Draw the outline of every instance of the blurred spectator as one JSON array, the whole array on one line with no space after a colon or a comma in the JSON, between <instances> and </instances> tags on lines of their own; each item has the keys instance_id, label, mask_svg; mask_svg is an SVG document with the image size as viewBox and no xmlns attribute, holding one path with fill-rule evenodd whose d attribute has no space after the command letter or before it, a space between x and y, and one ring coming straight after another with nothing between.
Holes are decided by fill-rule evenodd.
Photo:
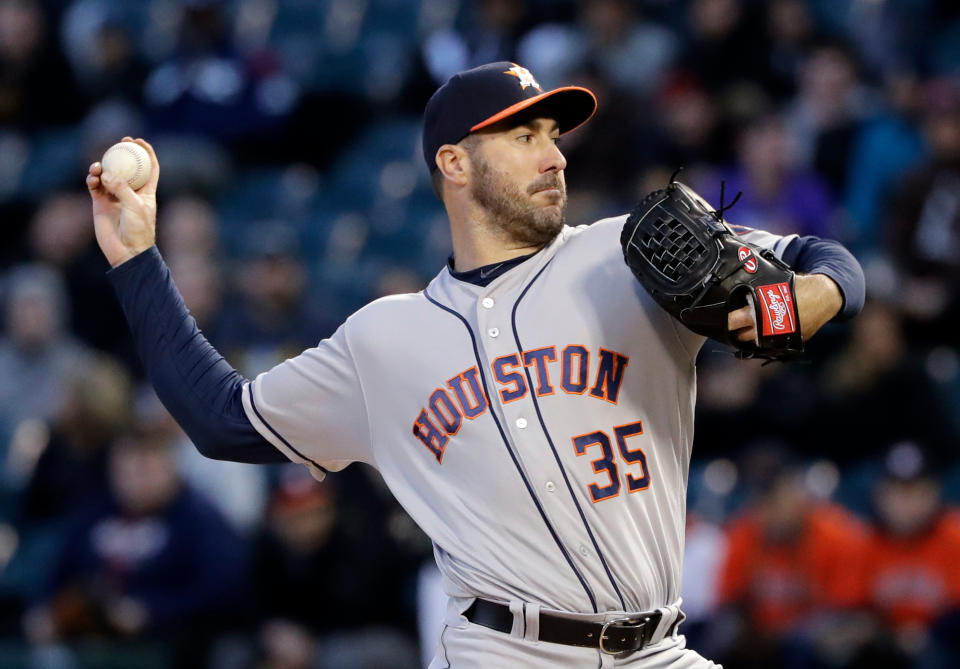
<instances>
[{"instance_id":1,"label":"blurred spectator","mask_svg":"<svg viewBox=\"0 0 960 669\"><path fill-rule=\"evenodd\" d=\"M660 90L657 101L656 132L651 133L650 141L659 144L656 150L657 158L661 163L670 166L670 171L682 167L692 170L702 167L716 166L731 160L729 142L717 100L706 91L701 84L691 77L683 74L676 76Z\"/></svg>"},{"instance_id":2,"label":"blurred spectator","mask_svg":"<svg viewBox=\"0 0 960 669\"><path fill-rule=\"evenodd\" d=\"M643 17L641 5L627 0L590 0L580 4L576 24L544 23L534 28L524 37L518 47L518 57L521 63L542 78L541 85L550 86L569 81L576 72L585 67L592 67L612 88L631 96L650 95L660 83L677 56L678 46L676 37L664 26Z\"/></svg>"},{"instance_id":3,"label":"blurred spectator","mask_svg":"<svg viewBox=\"0 0 960 669\"><path fill-rule=\"evenodd\" d=\"M10 501L0 511L11 524L15 545L0 561L0 602L7 593L16 611L0 612L0 627L17 633L24 603L34 598L45 584L63 532L77 510L98 503L108 486L108 448L111 441L131 423L130 381L123 367L107 356L95 355L84 361L64 379L65 401L50 426L37 421L24 421L11 440L0 485L0 501L5 495Z\"/></svg>"},{"instance_id":4,"label":"blurred spectator","mask_svg":"<svg viewBox=\"0 0 960 669\"><path fill-rule=\"evenodd\" d=\"M136 417L138 424L149 430L165 433L169 436L180 473L186 483L205 497L243 537L247 537L257 529L262 521L266 502L269 469L264 466L213 460L202 455L163 406L153 389L147 382L138 387L136 402Z\"/></svg>"},{"instance_id":5,"label":"blurred spectator","mask_svg":"<svg viewBox=\"0 0 960 669\"><path fill-rule=\"evenodd\" d=\"M895 2L849 2L845 28L860 57L872 72L899 72L912 70L927 64L925 51L930 47L931 38L938 32L947 16L936 17L937 4L945 9L951 4L937 0L899 0Z\"/></svg>"},{"instance_id":6,"label":"blurred spectator","mask_svg":"<svg viewBox=\"0 0 960 669\"><path fill-rule=\"evenodd\" d=\"M214 258L191 254L172 255L167 261L174 279L191 313L207 337L215 343L219 340L218 325L222 316L222 297L220 269Z\"/></svg>"},{"instance_id":7,"label":"blurred spectator","mask_svg":"<svg viewBox=\"0 0 960 669\"><path fill-rule=\"evenodd\" d=\"M712 642L710 626L718 610L719 598L719 578L726 559L727 549L727 536L722 527L714 520L697 511L688 509L684 553L684 565L682 589L683 610L686 616L680 631L687 637L689 646L706 655L712 654L709 646Z\"/></svg>"},{"instance_id":8,"label":"blurred spectator","mask_svg":"<svg viewBox=\"0 0 960 669\"><path fill-rule=\"evenodd\" d=\"M954 3L943 0L932 0L932 6L927 13L927 25L918 37L922 42L923 48L919 52L923 60L923 66L933 73L957 76L957 64L960 60L960 48L957 37L960 32L960 8Z\"/></svg>"},{"instance_id":9,"label":"blurred spectator","mask_svg":"<svg viewBox=\"0 0 960 669\"><path fill-rule=\"evenodd\" d=\"M216 344L220 343L218 333L223 306L222 265L219 253L219 237L220 223L217 214L208 201L194 195L181 195L168 202L158 222L158 246L171 269L172 274L188 308L207 338Z\"/></svg>"},{"instance_id":10,"label":"blurred spectator","mask_svg":"<svg viewBox=\"0 0 960 669\"><path fill-rule=\"evenodd\" d=\"M211 506L180 479L166 434L140 431L119 439L111 450L109 468L110 491L106 499L78 509L42 595L23 619L27 638L34 643L76 639L91 635L115 639L157 639L171 644L174 666L200 667L211 637L228 621L242 597L246 563L244 545Z\"/></svg>"},{"instance_id":11,"label":"blurred spectator","mask_svg":"<svg viewBox=\"0 0 960 669\"><path fill-rule=\"evenodd\" d=\"M840 630L840 621L823 627L820 620L834 613L842 613L846 624L853 624L857 619L848 613L861 604L863 570L867 536L865 526L842 508L814 497L805 486L803 468L774 449L766 448L751 454L753 464L747 468L756 470L753 498L728 526L728 551L720 579L720 600L733 612L736 623L723 664L736 667L813 666L809 664L795 664L797 656L803 658Z\"/></svg>"},{"instance_id":12,"label":"blurred spectator","mask_svg":"<svg viewBox=\"0 0 960 669\"><path fill-rule=\"evenodd\" d=\"M91 346L118 356L130 367L139 368L139 362L130 342L125 318L117 303L106 275L109 266L94 242L94 230L91 218L89 195L74 191L59 191L50 194L42 200L30 224L29 236L30 250L35 259L55 268L63 278L68 298L69 316L65 324L78 339Z\"/></svg>"},{"instance_id":13,"label":"blurred spectator","mask_svg":"<svg viewBox=\"0 0 960 669\"><path fill-rule=\"evenodd\" d=\"M845 348L826 361L819 383L820 393L815 414L818 418L807 439L813 449L818 447L842 464L848 464L876 454L877 444L910 437L921 439L947 458L954 457L955 443L951 421L921 363L908 347L903 328L902 314L893 306L869 300L863 311L852 324L851 336Z\"/></svg>"},{"instance_id":14,"label":"blurred spectator","mask_svg":"<svg viewBox=\"0 0 960 669\"><path fill-rule=\"evenodd\" d=\"M333 329L315 298L307 293L306 269L300 256L299 242L293 229L281 224L265 224L251 228L247 237L245 253L239 278L240 298L225 309L222 327L221 348L239 371L251 377L315 345L323 338L332 333Z\"/></svg>"},{"instance_id":15,"label":"blurred spectator","mask_svg":"<svg viewBox=\"0 0 960 669\"><path fill-rule=\"evenodd\" d=\"M436 84L440 84L457 72L491 62L516 60L516 42L525 27L526 9L526 0L480 0L469 5L473 15L460 29L447 28L436 31L428 36L422 45L424 61Z\"/></svg>"},{"instance_id":16,"label":"blurred spectator","mask_svg":"<svg viewBox=\"0 0 960 669\"><path fill-rule=\"evenodd\" d=\"M901 654L915 658L934 656L945 649L935 647L941 640L956 644L956 639L939 639L935 635L946 622L949 627L960 612L960 572L957 567L960 556L960 512L945 505L941 493L941 485L928 455L914 442L895 443L885 455L883 475L876 485L873 499L877 522L871 536L867 570L867 597L871 606L894 633L892 637Z\"/></svg>"},{"instance_id":17,"label":"blurred spectator","mask_svg":"<svg viewBox=\"0 0 960 669\"><path fill-rule=\"evenodd\" d=\"M380 273L373 288L371 300L387 296L413 293L417 293L426 286L427 281L413 269L401 266L388 267Z\"/></svg>"},{"instance_id":18,"label":"blurred spectator","mask_svg":"<svg viewBox=\"0 0 960 669\"><path fill-rule=\"evenodd\" d=\"M847 219L844 223L843 237L851 248L861 259L882 251L883 233L889 201L907 173L924 154L924 141L919 127L922 107L922 82L914 75L907 73L894 73L884 79L885 104L876 115L865 123L853 142L846 181L847 186L844 201Z\"/></svg>"},{"instance_id":19,"label":"blurred spectator","mask_svg":"<svg viewBox=\"0 0 960 669\"><path fill-rule=\"evenodd\" d=\"M220 221L215 210L208 200L194 195L184 194L172 198L164 204L162 211L158 212L159 218L157 229L158 235L158 246L166 258L170 258L188 255L195 255L205 258L214 258L217 254L219 245Z\"/></svg>"},{"instance_id":20,"label":"blurred spectator","mask_svg":"<svg viewBox=\"0 0 960 669\"><path fill-rule=\"evenodd\" d=\"M32 219L29 238L31 248L37 260L47 263L65 272L71 262L86 251L94 238L94 230L91 220L89 196L85 193L72 191L63 191L49 194L41 203Z\"/></svg>"},{"instance_id":21,"label":"blurred spectator","mask_svg":"<svg viewBox=\"0 0 960 669\"><path fill-rule=\"evenodd\" d=\"M258 135L278 128L293 111L299 95L297 84L281 70L280 61L269 53L257 53L255 59L247 60L231 40L232 13L227 3L220 0L181 3L175 18L179 31L172 54L149 73L145 86L145 98L151 125L157 130L213 138L223 142L250 141Z\"/></svg>"},{"instance_id":22,"label":"blurred spectator","mask_svg":"<svg viewBox=\"0 0 960 669\"><path fill-rule=\"evenodd\" d=\"M64 49L75 77L91 100L101 101L109 99L122 100L129 104L139 105L142 101L143 85L148 70L138 48L139 35L134 34L129 23L130 9L97 0L76 0L69 7L62 18L61 31Z\"/></svg>"},{"instance_id":23,"label":"blurred spectator","mask_svg":"<svg viewBox=\"0 0 960 669\"><path fill-rule=\"evenodd\" d=\"M760 5L742 0L690 0L686 5L686 42L683 47L682 66L695 75L705 88L713 94L721 94L726 90L741 83L768 79L767 70L768 64L763 52L762 29L761 18L755 9Z\"/></svg>"},{"instance_id":24,"label":"blurred spectator","mask_svg":"<svg viewBox=\"0 0 960 669\"><path fill-rule=\"evenodd\" d=\"M836 238L834 223L834 204L821 179L814 172L797 165L787 129L782 118L776 115L756 119L740 131L737 144L737 162L729 172L722 173L730 199L739 191L743 193L729 217L735 223L780 234L815 235L830 238ZM698 190L710 199L714 195L705 185ZM711 176L710 183L715 184L719 180ZM714 201L715 206L719 206L719 201Z\"/></svg>"},{"instance_id":25,"label":"blurred spectator","mask_svg":"<svg viewBox=\"0 0 960 669\"><path fill-rule=\"evenodd\" d=\"M67 379L89 355L88 351L65 330L69 306L63 283L59 275L51 268L40 264L18 266L9 272L4 283L5 301L4 317L5 335L0 340L0 419L13 426L27 418L52 420L63 404Z\"/></svg>"},{"instance_id":26,"label":"blurred spectator","mask_svg":"<svg viewBox=\"0 0 960 669\"><path fill-rule=\"evenodd\" d=\"M256 620L260 621L257 638L264 668L290 669L320 666L341 669L362 669L376 666L419 667L416 646L409 636L412 629L406 591L412 589L416 566L401 558L394 543L378 530L378 524L355 523L350 508L340 504L334 482L317 483L300 469L286 468L279 486L271 497L265 531L258 540L253 577L256 590ZM349 644L350 633L364 631L363 642Z\"/></svg>"},{"instance_id":27,"label":"blurred spectator","mask_svg":"<svg viewBox=\"0 0 960 669\"><path fill-rule=\"evenodd\" d=\"M788 129L801 166L815 169L831 188L833 196L837 197L845 191L852 144L865 118L873 113L877 103L876 96L860 81L857 63L849 46L841 40L823 41L811 49L798 72L798 93L789 105L787 117Z\"/></svg>"},{"instance_id":28,"label":"blurred spectator","mask_svg":"<svg viewBox=\"0 0 960 669\"><path fill-rule=\"evenodd\" d=\"M805 56L818 36L818 29L807 0L773 0L764 4L767 72L764 82L764 90L776 100L785 100L795 93L798 71Z\"/></svg>"},{"instance_id":29,"label":"blurred spectator","mask_svg":"<svg viewBox=\"0 0 960 669\"><path fill-rule=\"evenodd\" d=\"M743 361L736 358L730 348L708 339L702 349L698 361L698 399L696 409L697 441L698 457L729 457L742 451L746 434L751 439L769 438L792 443L797 448L803 442L805 451L816 453L816 442L808 446L801 439L813 422L819 424L819 419L814 412L818 394L814 379L809 369L799 365L765 365L758 361Z\"/></svg>"},{"instance_id":30,"label":"blurred spectator","mask_svg":"<svg viewBox=\"0 0 960 669\"><path fill-rule=\"evenodd\" d=\"M956 343L948 333L960 323L960 81L952 77L932 80L925 89L924 128L931 154L928 160L907 176L891 201L888 228L888 251L895 260L903 276L904 307L926 343Z\"/></svg>"},{"instance_id":31,"label":"blurred spectator","mask_svg":"<svg viewBox=\"0 0 960 669\"><path fill-rule=\"evenodd\" d=\"M49 443L39 459L23 495L21 522L62 521L77 509L98 501L107 485L107 447L130 423L132 415L131 387L127 372L112 359L104 356L95 356L73 370L64 381L66 397L51 426Z\"/></svg>"},{"instance_id":32,"label":"blurred spectator","mask_svg":"<svg viewBox=\"0 0 960 669\"><path fill-rule=\"evenodd\" d=\"M83 98L77 88L57 43L55 25L38 0L6 0L0 4L0 127L7 126L35 129L50 124L67 123L77 120L83 113Z\"/></svg>"},{"instance_id":33,"label":"blurred spectator","mask_svg":"<svg viewBox=\"0 0 960 669\"><path fill-rule=\"evenodd\" d=\"M773 366L764 366L740 361L727 351L718 351L719 345L707 341L699 360L698 381L698 399L696 407L696 417L698 444L698 454L710 456L735 453L742 446L743 436L737 426L750 425L750 435L763 435L767 432L758 426L752 416L762 420L765 414L757 409L762 394L761 387L766 379L777 372Z\"/></svg>"}]
</instances>

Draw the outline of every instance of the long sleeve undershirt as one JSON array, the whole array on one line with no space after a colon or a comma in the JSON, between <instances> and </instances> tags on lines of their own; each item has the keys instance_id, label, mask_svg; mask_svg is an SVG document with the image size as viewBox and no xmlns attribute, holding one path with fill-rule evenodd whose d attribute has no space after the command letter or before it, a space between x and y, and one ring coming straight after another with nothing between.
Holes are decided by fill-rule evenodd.
<instances>
[{"instance_id":1,"label":"long sleeve undershirt","mask_svg":"<svg viewBox=\"0 0 960 669\"><path fill-rule=\"evenodd\" d=\"M215 459L252 463L275 463L288 461L285 456L257 432L245 414L241 398L245 379L206 340L184 303L158 250L154 246L108 272L131 329L136 346L149 378L162 402L203 455ZM784 253L784 260L800 273L827 275L837 283L844 298L844 306L834 320L846 320L859 312L864 304L865 285L862 271L856 259L838 243L813 237L802 237L791 242ZM500 272L509 270L514 264L507 264Z\"/></svg>"},{"instance_id":2,"label":"long sleeve undershirt","mask_svg":"<svg viewBox=\"0 0 960 669\"><path fill-rule=\"evenodd\" d=\"M163 404L184 430L201 453L209 458L251 463L278 463L289 460L258 433L246 416L241 399L242 387L246 381L205 338L187 308L158 249L154 246L108 272L131 329L137 350L150 380Z\"/></svg>"}]
</instances>

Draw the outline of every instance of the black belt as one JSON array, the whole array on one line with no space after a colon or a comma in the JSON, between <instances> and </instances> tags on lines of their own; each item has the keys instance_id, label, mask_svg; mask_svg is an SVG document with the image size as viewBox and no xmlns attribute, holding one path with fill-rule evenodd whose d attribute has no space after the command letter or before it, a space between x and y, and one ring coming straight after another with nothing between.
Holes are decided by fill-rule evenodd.
<instances>
[{"instance_id":1,"label":"black belt","mask_svg":"<svg viewBox=\"0 0 960 669\"><path fill-rule=\"evenodd\" d=\"M619 654L637 651L649 643L657 628L662 616L661 611L654 611L635 617L626 617L602 623L574 620L543 613L539 615L539 640L554 643L583 647L596 648L608 654ZM471 622L508 634L512 631L514 616L507 605L478 599L462 614Z\"/></svg>"}]
</instances>

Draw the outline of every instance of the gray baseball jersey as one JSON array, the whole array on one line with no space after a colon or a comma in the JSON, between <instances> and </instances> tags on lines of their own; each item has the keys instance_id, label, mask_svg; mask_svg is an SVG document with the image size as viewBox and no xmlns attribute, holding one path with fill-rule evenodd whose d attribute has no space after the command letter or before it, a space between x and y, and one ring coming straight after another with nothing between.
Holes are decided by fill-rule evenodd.
<instances>
[{"instance_id":1,"label":"gray baseball jersey","mask_svg":"<svg viewBox=\"0 0 960 669\"><path fill-rule=\"evenodd\" d=\"M292 460L306 464L318 478L355 460L375 465L402 506L431 538L447 592L451 597L534 602L547 609L585 613L642 611L679 605L688 467L693 436L696 355L704 339L678 324L648 297L624 264L619 239L625 215L574 228L568 226L543 250L483 287L455 279L446 268L420 293L379 299L351 316L330 339L261 375L244 388L244 407L254 427ZM742 236L781 255L792 238L752 230Z\"/></svg>"}]
</instances>

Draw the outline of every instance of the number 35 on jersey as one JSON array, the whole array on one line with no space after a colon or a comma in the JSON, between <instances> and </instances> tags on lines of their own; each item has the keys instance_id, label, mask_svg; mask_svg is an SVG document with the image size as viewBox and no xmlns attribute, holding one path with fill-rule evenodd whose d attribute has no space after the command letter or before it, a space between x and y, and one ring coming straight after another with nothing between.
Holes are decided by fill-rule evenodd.
<instances>
[{"instance_id":1,"label":"number 35 on jersey","mask_svg":"<svg viewBox=\"0 0 960 669\"><path fill-rule=\"evenodd\" d=\"M615 351L601 348L593 354L583 345L569 345L559 350L556 346L533 349L500 357L491 362L490 376L480 374L476 366L460 372L432 392L413 423L412 434L429 449L440 464L450 440L459 432L464 420L474 420L489 409L489 400L484 390L484 381L489 377L495 381L500 400L505 404L522 399L532 388L537 397L553 395L559 390L564 393L594 398L616 404L629 358ZM643 450L628 448L626 438L643 433L642 424L638 422L613 428L613 443L605 431L599 430L572 438L576 456L584 455L591 447L599 446L602 452L600 457L592 461L593 471L607 476L609 480L590 484L588 489L592 500L597 502L617 496L622 487L613 449L614 442L624 462L638 465L636 474L626 473L623 480L631 493L649 487L649 475Z\"/></svg>"}]
</instances>

